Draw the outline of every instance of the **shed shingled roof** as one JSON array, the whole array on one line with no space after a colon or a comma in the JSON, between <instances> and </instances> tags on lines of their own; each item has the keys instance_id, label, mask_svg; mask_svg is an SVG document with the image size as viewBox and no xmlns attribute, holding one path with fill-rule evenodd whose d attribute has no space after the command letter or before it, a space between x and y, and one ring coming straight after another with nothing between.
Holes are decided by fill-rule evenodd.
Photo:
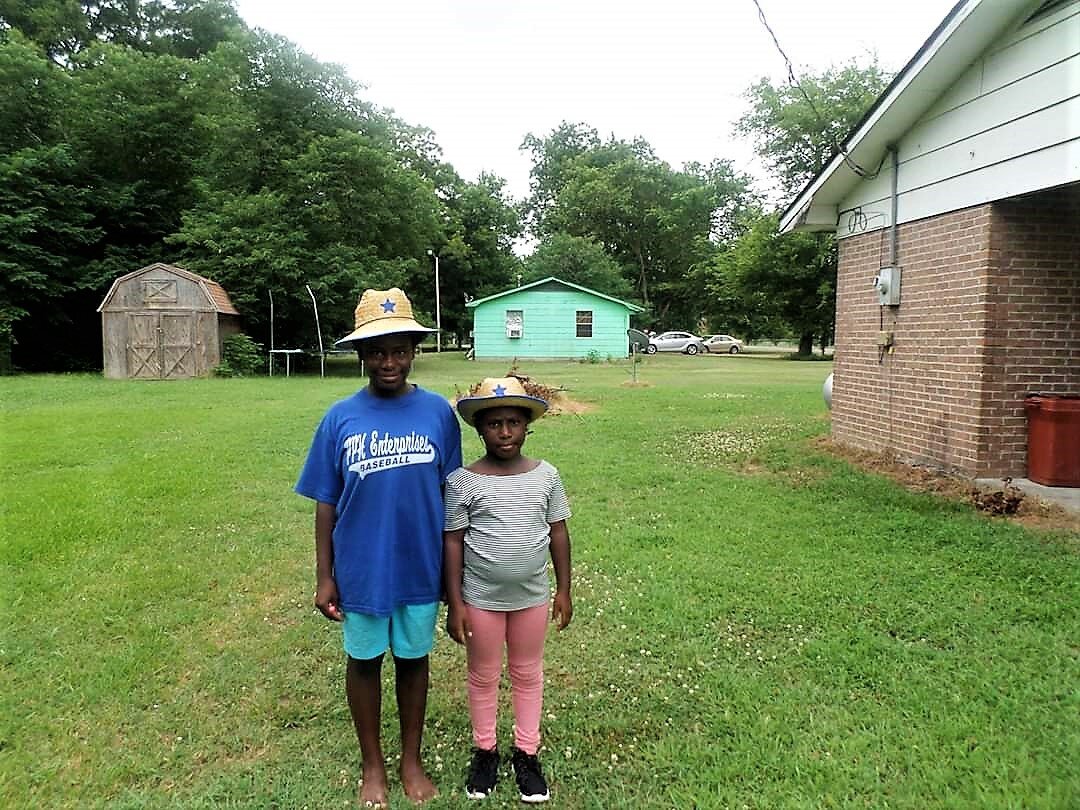
<instances>
[{"instance_id":1,"label":"shed shingled roof","mask_svg":"<svg viewBox=\"0 0 1080 810\"><path fill-rule=\"evenodd\" d=\"M177 266L158 262L139 269L116 279L97 310L103 311L121 283L131 279L155 269L162 269L190 280L200 286L206 294L208 300L214 307L216 311L222 314L239 315L224 288L218 283L210 279Z\"/></svg>"}]
</instances>

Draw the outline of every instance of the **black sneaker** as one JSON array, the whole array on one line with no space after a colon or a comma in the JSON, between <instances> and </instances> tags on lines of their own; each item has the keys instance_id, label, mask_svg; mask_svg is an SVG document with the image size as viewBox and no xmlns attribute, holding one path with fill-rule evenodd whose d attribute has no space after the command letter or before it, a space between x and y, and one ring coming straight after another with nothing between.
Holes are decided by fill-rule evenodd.
<instances>
[{"instance_id":1,"label":"black sneaker","mask_svg":"<svg viewBox=\"0 0 1080 810\"><path fill-rule=\"evenodd\" d=\"M492 793L496 785L498 777L499 757L497 749L487 750L475 748L470 766L466 789L466 796L471 799L480 799L485 798Z\"/></svg>"},{"instance_id":2,"label":"black sneaker","mask_svg":"<svg viewBox=\"0 0 1080 810\"><path fill-rule=\"evenodd\" d=\"M512 763L521 800L527 803L540 803L548 801L550 797L547 783L543 776L537 756L528 754L514 746L512 750Z\"/></svg>"}]
</instances>

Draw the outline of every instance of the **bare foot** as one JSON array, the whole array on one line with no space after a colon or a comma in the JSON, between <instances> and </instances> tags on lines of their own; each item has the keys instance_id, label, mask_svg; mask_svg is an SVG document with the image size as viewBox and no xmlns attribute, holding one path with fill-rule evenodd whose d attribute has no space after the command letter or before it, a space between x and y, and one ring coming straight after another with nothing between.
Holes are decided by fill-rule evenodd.
<instances>
[{"instance_id":1,"label":"bare foot","mask_svg":"<svg viewBox=\"0 0 1080 810\"><path fill-rule=\"evenodd\" d=\"M370 767L364 766L359 793L359 805L364 808L388 808L388 796L387 777L385 768L382 764Z\"/></svg>"},{"instance_id":2,"label":"bare foot","mask_svg":"<svg viewBox=\"0 0 1080 810\"><path fill-rule=\"evenodd\" d=\"M403 762L400 767L400 778L405 795L415 804L419 804L434 798L438 795L438 791L434 784L424 770L420 763L407 764Z\"/></svg>"}]
</instances>

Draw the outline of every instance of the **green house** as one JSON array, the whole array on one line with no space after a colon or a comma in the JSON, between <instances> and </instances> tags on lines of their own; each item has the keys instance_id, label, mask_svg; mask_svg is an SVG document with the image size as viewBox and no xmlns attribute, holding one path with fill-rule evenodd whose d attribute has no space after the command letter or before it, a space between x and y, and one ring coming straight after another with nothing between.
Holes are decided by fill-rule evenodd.
<instances>
[{"instance_id":1,"label":"green house","mask_svg":"<svg viewBox=\"0 0 1080 810\"><path fill-rule=\"evenodd\" d=\"M506 358L580 358L595 353L602 357L626 357L630 351L627 333L631 314L643 311L641 307L553 277L547 278L468 303L467 307L473 309L473 338L474 354L477 359Z\"/></svg>"}]
</instances>

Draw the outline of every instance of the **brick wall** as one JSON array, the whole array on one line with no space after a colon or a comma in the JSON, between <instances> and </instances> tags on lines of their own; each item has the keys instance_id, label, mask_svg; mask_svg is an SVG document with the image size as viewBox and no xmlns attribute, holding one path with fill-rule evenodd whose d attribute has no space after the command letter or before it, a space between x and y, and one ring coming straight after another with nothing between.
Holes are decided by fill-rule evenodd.
<instances>
[{"instance_id":1,"label":"brick wall","mask_svg":"<svg viewBox=\"0 0 1080 810\"><path fill-rule=\"evenodd\" d=\"M1030 390L1080 393L1080 188L972 207L899 227L899 263L902 269L901 306L880 308L871 284L878 267L890 263L888 229L841 240L838 278L836 352L832 421L834 437L841 443L894 454L902 460L975 476L1023 476L1026 471L1026 421L1022 397ZM893 350L881 353L875 340L882 329L895 333Z\"/></svg>"},{"instance_id":2,"label":"brick wall","mask_svg":"<svg viewBox=\"0 0 1080 810\"><path fill-rule=\"evenodd\" d=\"M988 283L1000 320L987 340L987 376L995 381L984 402L987 458L1008 470L1026 471L1026 417L1022 400L1028 392L1080 393L1080 185L995 203L993 207L991 250L996 271Z\"/></svg>"}]
</instances>

